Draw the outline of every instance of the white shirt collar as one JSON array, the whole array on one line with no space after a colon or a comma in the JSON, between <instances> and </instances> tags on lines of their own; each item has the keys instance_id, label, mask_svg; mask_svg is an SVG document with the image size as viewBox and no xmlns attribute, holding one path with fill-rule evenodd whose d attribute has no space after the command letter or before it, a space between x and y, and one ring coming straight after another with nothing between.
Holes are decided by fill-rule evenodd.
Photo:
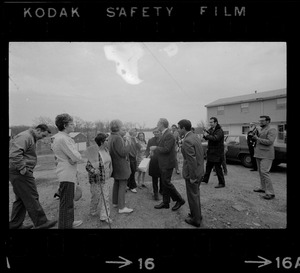
<instances>
[{"instance_id":1,"label":"white shirt collar","mask_svg":"<svg viewBox=\"0 0 300 273\"><path fill-rule=\"evenodd\" d=\"M167 128L166 128L162 131L162 135L169 129Z\"/></svg>"},{"instance_id":2,"label":"white shirt collar","mask_svg":"<svg viewBox=\"0 0 300 273\"><path fill-rule=\"evenodd\" d=\"M184 138L186 138L187 135L193 131L189 131L185 134Z\"/></svg>"}]
</instances>

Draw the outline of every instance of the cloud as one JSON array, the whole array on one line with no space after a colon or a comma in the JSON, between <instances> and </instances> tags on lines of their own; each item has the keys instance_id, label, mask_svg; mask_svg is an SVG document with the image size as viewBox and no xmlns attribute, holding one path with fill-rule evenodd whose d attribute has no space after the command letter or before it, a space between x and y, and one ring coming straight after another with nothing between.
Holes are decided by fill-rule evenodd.
<instances>
[{"instance_id":1,"label":"cloud","mask_svg":"<svg viewBox=\"0 0 300 273\"><path fill-rule=\"evenodd\" d=\"M135 85L139 84L143 81L138 77L138 66L137 61L144 55L144 51L139 44L123 44L121 45L108 45L104 46L104 51L106 56L108 60L116 61L116 66L117 72L127 83Z\"/></svg>"},{"instance_id":2,"label":"cloud","mask_svg":"<svg viewBox=\"0 0 300 273\"><path fill-rule=\"evenodd\" d=\"M165 47L161 50L165 51L168 56L171 57L175 56L178 52L178 46L174 43L172 43L166 47Z\"/></svg>"}]
</instances>

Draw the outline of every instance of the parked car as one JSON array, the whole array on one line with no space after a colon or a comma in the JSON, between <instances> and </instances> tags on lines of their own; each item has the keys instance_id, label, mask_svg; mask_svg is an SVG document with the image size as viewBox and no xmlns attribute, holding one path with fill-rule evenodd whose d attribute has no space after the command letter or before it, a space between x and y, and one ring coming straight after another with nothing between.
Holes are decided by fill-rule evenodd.
<instances>
[{"instance_id":1,"label":"parked car","mask_svg":"<svg viewBox=\"0 0 300 273\"><path fill-rule=\"evenodd\" d=\"M247 137L248 136L240 134L242 135L225 135L224 140L226 142L228 150L226 154L226 159L229 161L238 161L242 163L242 165L248 168L252 167L251 158L248 147L247 142ZM279 165L279 164L288 162L287 161L286 156L286 144L284 143L276 143L274 144L275 154L275 158L273 161L273 166ZM203 142L202 145L203 146L205 155L206 155L207 147L207 142Z\"/></svg>"}]
</instances>

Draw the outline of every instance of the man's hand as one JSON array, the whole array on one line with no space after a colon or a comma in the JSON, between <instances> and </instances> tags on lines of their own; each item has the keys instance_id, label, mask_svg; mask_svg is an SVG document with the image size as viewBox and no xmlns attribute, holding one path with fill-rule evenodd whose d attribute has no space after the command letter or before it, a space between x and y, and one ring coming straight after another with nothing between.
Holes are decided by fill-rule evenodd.
<instances>
[{"instance_id":1,"label":"man's hand","mask_svg":"<svg viewBox=\"0 0 300 273\"><path fill-rule=\"evenodd\" d=\"M21 171L20 169L20 174L23 175L25 175L27 171L27 168L25 166Z\"/></svg>"},{"instance_id":2,"label":"man's hand","mask_svg":"<svg viewBox=\"0 0 300 273\"><path fill-rule=\"evenodd\" d=\"M209 135L205 130L203 136L205 137Z\"/></svg>"},{"instance_id":3,"label":"man's hand","mask_svg":"<svg viewBox=\"0 0 300 273\"><path fill-rule=\"evenodd\" d=\"M77 162L75 162L70 159L68 159L68 162L72 165L73 165Z\"/></svg>"},{"instance_id":4,"label":"man's hand","mask_svg":"<svg viewBox=\"0 0 300 273\"><path fill-rule=\"evenodd\" d=\"M154 151L157 147L158 146L150 146L150 151Z\"/></svg>"},{"instance_id":5,"label":"man's hand","mask_svg":"<svg viewBox=\"0 0 300 273\"><path fill-rule=\"evenodd\" d=\"M157 147L158 146L150 146L150 151L155 151Z\"/></svg>"}]
</instances>

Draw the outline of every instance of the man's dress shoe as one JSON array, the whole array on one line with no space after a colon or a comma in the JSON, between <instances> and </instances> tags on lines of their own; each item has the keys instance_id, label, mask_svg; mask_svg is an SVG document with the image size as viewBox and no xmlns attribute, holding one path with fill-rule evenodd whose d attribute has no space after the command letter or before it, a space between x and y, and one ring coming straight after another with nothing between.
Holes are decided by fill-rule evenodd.
<instances>
[{"instance_id":1,"label":"man's dress shoe","mask_svg":"<svg viewBox=\"0 0 300 273\"><path fill-rule=\"evenodd\" d=\"M172 207L172 211L174 211L178 210L181 206L185 204L185 200L182 199L181 201L177 201L175 205L175 206Z\"/></svg>"},{"instance_id":2,"label":"man's dress shoe","mask_svg":"<svg viewBox=\"0 0 300 273\"><path fill-rule=\"evenodd\" d=\"M169 204L163 203L163 202L158 205L154 206L155 209L161 209L165 208L168 209L170 207Z\"/></svg>"},{"instance_id":3,"label":"man's dress shoe","mask_svg":"<svg viewBox=\"0 0 300 273\"><path fill-rule=\"evenodd\" d=\"M190 225L192 225L196 227L200 227L201 224L199 223L194 222L191 218L187 218L186 220L185 218L185 222Z\"/></svg>"},{"instance_id":4,"label":"man's dress shoe","mask_svg":"<svg viewBox=\"0 0 300 273\"><path fill-rule=\"evenodd\" d=\"M56 225L57 221L58 220L48 220L43 224L35 227L35 229L47 229L52 227Z\"/></svg>"}]
</instances>

